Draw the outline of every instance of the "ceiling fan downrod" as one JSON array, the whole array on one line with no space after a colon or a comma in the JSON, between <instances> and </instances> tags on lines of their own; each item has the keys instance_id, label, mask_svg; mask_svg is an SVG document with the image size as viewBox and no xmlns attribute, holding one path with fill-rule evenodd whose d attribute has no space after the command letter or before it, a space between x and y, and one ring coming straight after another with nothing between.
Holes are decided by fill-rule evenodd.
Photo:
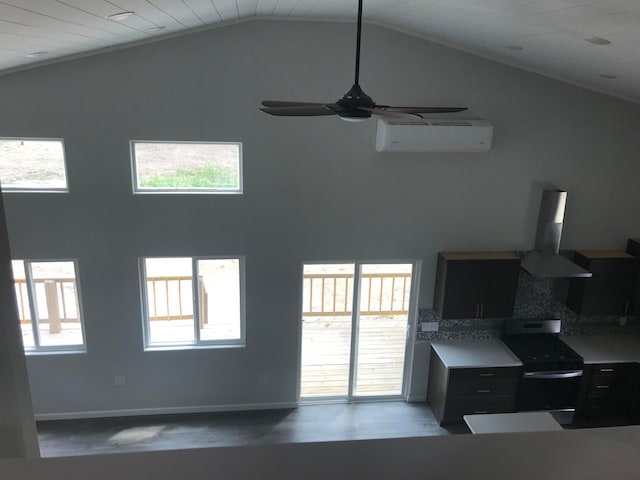
<instances>
[{"instance_id":1,"label":"ceiling fan downrod","mask_svg":"<svg viewBox=\"0 0 640 480\"><path fill-rule=\"evenodd\" d=\"M355 78L354 85L359 87L359 81L360 59L361 41L362 19L363 0L359 0L358 6L357 27L356 57L355 72Z\"/></svg>"}]
</instances>

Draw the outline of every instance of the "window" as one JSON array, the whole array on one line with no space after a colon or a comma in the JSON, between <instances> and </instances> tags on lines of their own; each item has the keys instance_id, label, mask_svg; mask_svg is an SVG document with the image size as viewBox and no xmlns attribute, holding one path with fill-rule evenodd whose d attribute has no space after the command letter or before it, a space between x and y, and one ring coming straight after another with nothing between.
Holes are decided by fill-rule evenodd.
<instances>
[{"instance_id":1,"label":"window","mask_svg":"<svg viewBox=\"0 0 640 480\"><path fill-rule=\"evenodd\" d=\"M223 257L201 258L179 257L181 258L142 258L141 269L144 315L145 347L189 346L244 345L244 257Z\"/></svg>"},{"instance_id":2,"label":"window","mask_svg":"<svg viewBox=\"0 0 640 480\"><path fill-rule=\"evenodd\" d=\"M242 154L241 143L167 142L131 141L131 147L134 193L242 193Z\"/></svg>"},{"instance_id":3,"label":"window","mask_svg":"<svg viewBox=\"0 0 640 480\"><path fill-rule=\"evenodd\" d=\"M0 180L3 192L25 192L34 191L57 192L68 192L68 186L66 172L63 140L58 139L0 138Z\"/></svg>"},{"instance_id":4,"label":"window","mask_svg":"<svg viewBox=\"0 0 640 480\"><path fill-rule=\"evenodd\" d=\"M83 324L79 300L76 262L72 260L40 261L12 260L12 264L19 317L24 347L28 351L85 351Z\"/></svg>"}]
</instances>

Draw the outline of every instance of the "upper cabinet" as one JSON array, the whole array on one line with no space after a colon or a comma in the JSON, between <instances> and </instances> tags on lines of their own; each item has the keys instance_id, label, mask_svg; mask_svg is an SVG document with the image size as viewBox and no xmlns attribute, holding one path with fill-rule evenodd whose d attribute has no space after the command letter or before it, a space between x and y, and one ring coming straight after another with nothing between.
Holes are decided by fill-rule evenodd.
<instances>
[{"instance_id":1,"label":"upper cabinet","mask_svg":"<svg viewBox=\"0 0 640 480\"><path fill-rule=\"evenodd\" d=\"M630 311L638 260L628 253L614 250L575 251L574 262L592 272L593 276L589 278L571 278L567 300L567 306L576 313L582 315L624 315Z\"/></svg>"},{"instance_id":2,"label":"upper cabinet","mask_svg":"<svg viewBox=\"0 0 640 480\"><path fill-rule=\"evenodd\" d=\"M638 268L636 271L635 284L634 292L632 300L632 313L636 314L640 314L640 263L639 261ZM640 238L633 238L628 240L627 248L626 252L636 257L640 257Z\"/></svg>"},{"instance_id":3,"label":"upper cabinet","mask_svg":"<svg viewBox=\"0 0 640 480\"><path fill-rule=\"evenodd\" d=\"M519 272L520 260L513 252L439 252L438 257L434 303L434 310L442 319L461 318L510 318L513 314Z\"/></svg>"}]
</instances>

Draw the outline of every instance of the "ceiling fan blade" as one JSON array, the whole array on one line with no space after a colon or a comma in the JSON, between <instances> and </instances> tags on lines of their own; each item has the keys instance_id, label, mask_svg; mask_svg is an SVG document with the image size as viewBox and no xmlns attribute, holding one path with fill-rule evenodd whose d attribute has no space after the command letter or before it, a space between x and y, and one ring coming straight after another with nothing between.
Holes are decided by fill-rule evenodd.
<instances>
[{"instance_id":1,"label":"ceiling fan blade","mask_svg":"<svg viewBox=\"0 0 640 480\"><path fill-rule=\"evenodd\" d=\"M293 106L271 107L263 107L259 109L268 114L276 116L316 116L337 115L334 111L321 104L317 106Z\"/></svg>"},{"instance_id":2,"label":"ceiling fan blade","mask_svg":"<svg viewBox=\"0 0 640 480\"><path fill-rule=\"evenodd\" d=\"M400 112L390 111L385 109L377 108L368 108L360 107L360 109L368 111L375 115L381 116L386 118L390 118L410 120L415 120L424 118L420 114L416 113Z\"/></svg>"},{"instance_id":3,"label":"ceiling fan blade","mask_svg":"<svg viewBox=\"0 0 640 480\"><path fill-rule=\"evenodd\" d=\"M308 106L321 106L325 104L321 103L306 102L286 101L276 101L266 100L262 102L262 106L267 107L287 107Z\"/></svg>"},{"instance_id":4,"label":"ceiling fan blade","mask_svg":"<svg viewBox=\"0 0 640 480\"><path fill-rule=\"evenodd\" d=\"M409 107L387 106L383 106L377 105L376 108L383 111L401 113L417 114L426 113L433 113L431 114L440 113L452 113L461 112L467 110L467 107Z\"/></svg>"}]
</instances>

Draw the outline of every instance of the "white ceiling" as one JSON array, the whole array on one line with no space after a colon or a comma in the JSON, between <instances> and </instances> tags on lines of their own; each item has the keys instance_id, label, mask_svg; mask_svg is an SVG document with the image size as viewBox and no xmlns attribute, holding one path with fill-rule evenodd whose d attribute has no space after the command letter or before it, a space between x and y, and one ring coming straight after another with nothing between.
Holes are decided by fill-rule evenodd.
<instances>
[{"instance_id":1,"label":"white ceiling","mask_svg":"<svg viewBox=\"0 0 640 480\"><path fill-rule=\"evenodd\" d=\"M364 0L364 21L392 28L539 73L640 103L640 0ZM222 23L255 18L339 20L355 21L357 0L0 0L0 73L33 64L101 49ZM106 16L123 11L134 11L133 15L122 21L108 20ZM595 45L584 40L592 36L609 39L609 45ZM36 52L47 52L36 56L27 56Z\"/></svg>"}]
</instances>

